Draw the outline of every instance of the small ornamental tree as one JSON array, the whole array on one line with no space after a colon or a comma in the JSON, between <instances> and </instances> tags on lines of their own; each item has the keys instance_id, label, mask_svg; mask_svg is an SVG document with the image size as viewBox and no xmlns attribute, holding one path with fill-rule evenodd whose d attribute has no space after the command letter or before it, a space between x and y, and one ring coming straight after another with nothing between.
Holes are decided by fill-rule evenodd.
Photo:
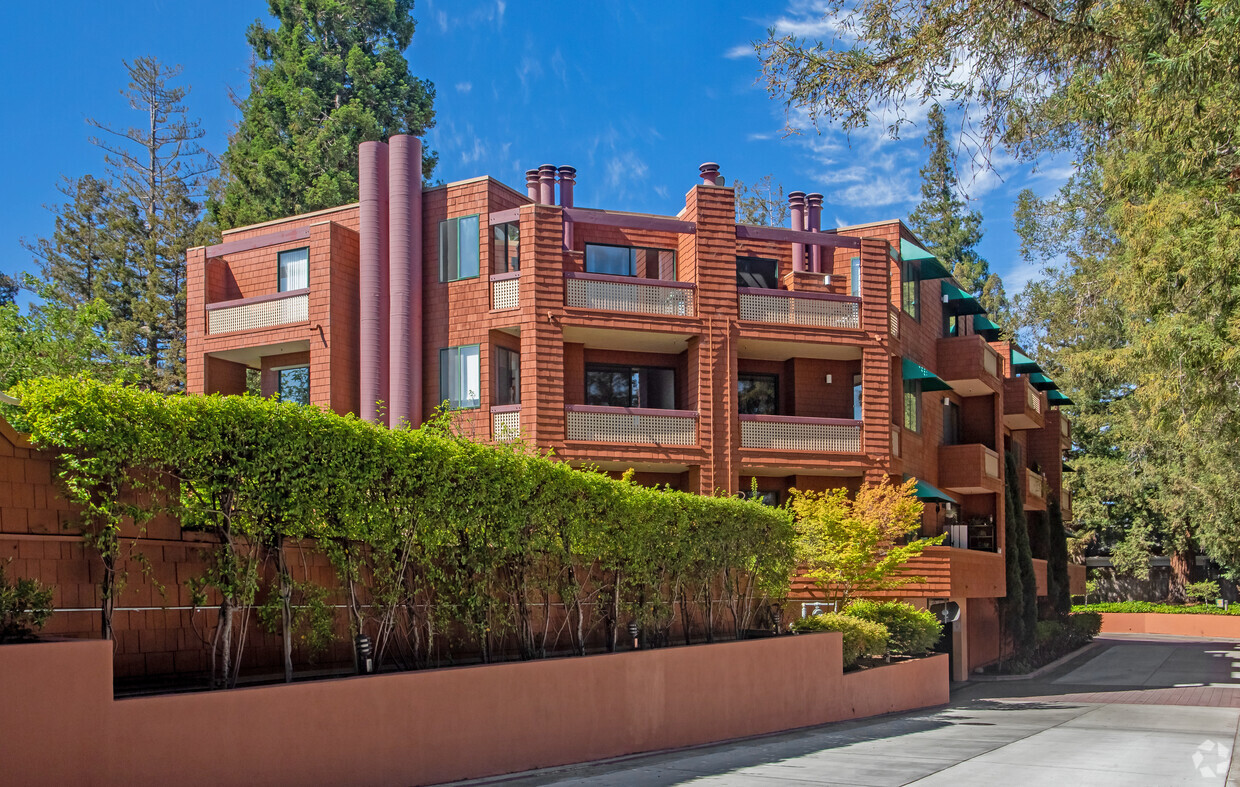
<instances>
[{"instance_id":1,"label":"small ornamental tree","mask_svg":"<svg viewBox=\"0 0 1240 787\"><path fill-rule=\"evenodd\" d=\"M863 485L851 500L846 489L815 492L792 489L788 505L794 516L796 532L796 556L807 574L841 610L854 595L891 589L920 579L902 572L903 565L923 552L925 547L941 543L942 537L916 539L901 543L920 528L923 504L913 496L914 479L898 486L885 479L880 483Z\"/></svg>"}]
</instances>

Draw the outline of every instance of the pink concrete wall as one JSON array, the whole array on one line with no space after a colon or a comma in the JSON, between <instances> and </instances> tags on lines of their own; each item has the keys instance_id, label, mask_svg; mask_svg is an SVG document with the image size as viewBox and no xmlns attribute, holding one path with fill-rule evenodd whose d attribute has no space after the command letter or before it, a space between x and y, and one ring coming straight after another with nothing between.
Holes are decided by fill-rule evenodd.
<instances>
[{"instance_id":1,"label":"pink concrete wall","mask_svg":"<svg viewBox=\"0 0 1240 787\"><path fill-rule=\"evenodd\" d=\"M1240 640L1240 616L1199 614L1119 613L1102 613L1102 633L1139 633Z\"/></svg>"},{"instance_id":2,"label":"pink concrete wall","mask_svg":"<svg viewBox=\"0 0 1240 787\"><path fill-rule=\"evenodd\" d=\"M947 703L947 659L939 656L843 675L839 634L821 634L588 657L404 673L215 692L115 700L111 696L111 650L105 641L0 646L0 760L5 784L292 784L409 785L475 777L685 746Z\"/></svg>"}]
</instances>

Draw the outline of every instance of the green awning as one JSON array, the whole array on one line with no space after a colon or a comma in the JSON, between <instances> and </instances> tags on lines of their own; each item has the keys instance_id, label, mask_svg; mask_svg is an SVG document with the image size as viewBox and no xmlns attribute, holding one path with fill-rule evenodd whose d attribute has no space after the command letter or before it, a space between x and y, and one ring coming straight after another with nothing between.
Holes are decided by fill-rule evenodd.
<instances>
[{"instance_id":1,"label":"green awning","mask_svg":"<svg viewBox=\"0 0 1240 787\"><path fill-rule=\"evenodd\" d=\"M901 239L901 256L903 260L919 262L920 279L927 280L941 278L948 278L952 275L938 260L933 254L907 240Z\"/></svg>"},{"instance_id":2,"label":"green awning","mask_svg":"<svg viewBox=\"0 0 1240 787\"><path fill-rule=\"evenodd\" d=\"M932 485L920 479L917 478L914 493L915 497L923 501L958 504L959 501ZM907 481L910 477L906 474L903 480Z\"/></svg>"},{"instance_id":3,"label":"green awning","mask_svg":"<svg viewBox=\"0 0 1240 787\"><path fill-rule=\"evenodd\" d=\"M1041 391L1047 391L1058 388L1054 380L1047 375L1041 372L1035 372L1027 376L1035 388Z\"/></svg>"},{"instance_id":4,"label":"green awning","mask_svg":"<svg viewBox=\"0 0 1240 787\"><path fill-rule=\"evenodd\" d=\"M1074 468L1066 462L1062 462L1062 472L1075 472Z\"/></svg>"},{"instance_id":5,"label":"green awning","mask_svg":"<svg viewBox=\"0 0 1240 787\"><path fill-rule=\"evenodd\" d=\"M986 310L970 295L949 281L945 280L941 282L941 291L946 309L956 315L985 314Z\"/></svg>"},{"instance_id":6,"label":"green awning","mask_svg":"<svg viewBox=\"0 0 1240 787\"><path fill-rule=\"evenodd\" d=\"M1047 392L1048 402L1049 406L1074 405L1074 403L1068 396L1057 390L1051 390Z\"/></svg>"},{"instance_id":7,"label":"green awning","mask_svg":"<svg viewBox=\"0 0 1240 787\"><path fill-rule=\"evenodd\" d=\"M952 390L951 386L921 365L907 358L903 358L902 368L904 381L921 381L921 392Z\"/></svg>"},{"instance_id":8,"label":"green awning","mask_svg":"<svg viewBox=\"0 0 1240 787\"><path fill-rule=\"evenodd\" d=\"M975 333L982 336L988 341L996 341L1000 338L1002 331L1001 327L993 321L985 314L975 314L973 317L973 327Z\"/></svg>"},{"instance_id":9,"label":"green awning","mask_svg":"<svg viewBox=\"0 0 1240 787\"><path fill-rule=\"evenodd\" d=\"M1042 368L1031 358L1013 346L1011 350L1011 362L1012 372L1018 374L1026 374L1038 372L1043 372Z\"/></svg>"}]
</instances>

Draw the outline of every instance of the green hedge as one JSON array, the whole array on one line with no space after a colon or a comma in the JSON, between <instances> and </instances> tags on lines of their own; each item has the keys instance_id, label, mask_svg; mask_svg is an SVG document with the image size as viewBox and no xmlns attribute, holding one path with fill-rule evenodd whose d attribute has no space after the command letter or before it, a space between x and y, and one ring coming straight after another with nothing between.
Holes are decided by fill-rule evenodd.
<instances>
[{"instance_id":1,"label":"green hedge","mask_svg":"<svg viewBox=\"0 0 1240 787\"><path fill-rule=\"evenodd\" d=\"M806 633L828 631L837 631L843 634L843 664L845 668L852 667L863 657L882 656L886 651L889 637L887 629L882 624L840 613L826 613L798 619L791 624L791 629L797 633Z\"/></svg>"},{"instance_id":2,"label":"green hedge","mask_svg":"<svg viewBox=\"0 0 1240 787\"><path fill-rule=\"evenodd\" d=\"M221 605L221 624L276 592L289 612L289 597L312 591L297 584L297 567L282 564L286 540L301 539L330 555L345 588L351 630L371 633L378 655L410 668L480 651L485 661L510 648L529 659L557 649L585 653L587 641L618 642L631 619L638 622L645 642L666 642L675 623L708 639L721 627L742 633L769 600L784 596L794 564L792 523L788 512L735 497L711 497L643 487L571 467L520 443L495 447L461 439L444 416L417 430L391 430L311 407L247 396L168 396L80 379L47 378L23 383L12 392L22 400L34 443L60 455L60 474L71 498L83 508L83 526L106 566L116 570L122 522L141 524L162 513L175 515L183 526L216 535L210 568L192 584L203 602ZM548 625L545 610L561 603L567 618ZM115 598L121 578L115 577L103 596Z\"/></svg>"},{"instance_id":3,"label":"green hedge","mask_svg":"<svg viewBox=\"0 0 1240 787\"><path fill-rule=\"evenodd\" d=\"M1073 612L1124 613L1190 614L1233 615L1240 615L1240 604L1234 604L1226 610L1213 605L1176 605L1137 601L1101 603L1083 605L1077 605L1073 607Z\"/></svg>"},{"instance_id":4,"label":"green hedge","mask_svg":"<svg viewBox=\"0 0 1240 787\"><path fill-rule=\"evenodd\" d=\"M889 631L888 651L893 654L918 656L929 652L939 640L943 628L933 613L904 602L888 601L857 600L844 609L844 614L881 624Z\"/></svg>"}]
</instances>

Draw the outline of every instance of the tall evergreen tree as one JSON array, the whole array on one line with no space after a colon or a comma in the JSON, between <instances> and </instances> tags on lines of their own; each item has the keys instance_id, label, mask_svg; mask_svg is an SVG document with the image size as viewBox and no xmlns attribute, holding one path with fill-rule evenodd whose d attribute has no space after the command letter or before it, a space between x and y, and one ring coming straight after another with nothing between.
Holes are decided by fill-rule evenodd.
<instances>
[{"instance_id":1,"label":"tall evergreen tree","mask_svg":"<svg viewBox=\"0 0 1240 787\"><path fill-rule=\"evenodd\" d=\"M950 270L963 289L975 296L997 322L1006 326L1010 319L1010 309L1000 276L990 271L988 262L975 250L983 235L981 228L982 216L977 210L967 211L965 203L959 196L959 183L954 164L954 155L947 140L944 111L936 103L930 109L924 146L930 149L928 160L921 170L921 201L908 218L910 227L927 246Z\"/></svg>"},{"instance_id":2,"label":"tall evergreen tree","mask_svg":"<svg viewBox=\"0 0 1240 787\"><path fill-rule=\"evenodd\" d=\"M1050 545L1047 569L1048 583L1048 595L1055 611L1059 616L1067 615L1071 609L1071 594L1068 567L1069 563L1067 537L1059 501L1053 497L1049 504L1047 518L1049 523Z\"/></svg>"},{"instance_id":3,"label":"tall evergreen tree","mask_svg":"<svg viewBox=\"0 0 1240 787\"><path fill-rule=\"evenodd\" d=\"M1033 649L1038 615L1036 579L1026 517L1023 505L1024 496L1019 481L1019 470L1013 455L1007 451L1005 458L1005 549L1008 583L1007 596L1000 601L1005 623L1012 633L1012 640L1019 656L1028 657ZM1014 574L1020 578L1015 584L1012 580Z\"/></svg>"},{"instance_id":4,"label":"tall evergreen tree","mask_svg":"<svg viewBox=\"0 0 1240 787\"><path fill-rule=\"evenodd\" d=\"M252 69L249 95L238 103L242 118L221 159L220 178L214 186L210 212L221 227L228 228L344 204L358 199L357 150L359 143L405 133L421 135L434 124L434 88L431 82L412 76L403 54L414 36L413 0L269 0L269 11L279 24L272 30L256 20L246 34L258 62ZM429 178L438 157L429 152L423 159L423 175Z\"/></svg>"}]
</instances>

